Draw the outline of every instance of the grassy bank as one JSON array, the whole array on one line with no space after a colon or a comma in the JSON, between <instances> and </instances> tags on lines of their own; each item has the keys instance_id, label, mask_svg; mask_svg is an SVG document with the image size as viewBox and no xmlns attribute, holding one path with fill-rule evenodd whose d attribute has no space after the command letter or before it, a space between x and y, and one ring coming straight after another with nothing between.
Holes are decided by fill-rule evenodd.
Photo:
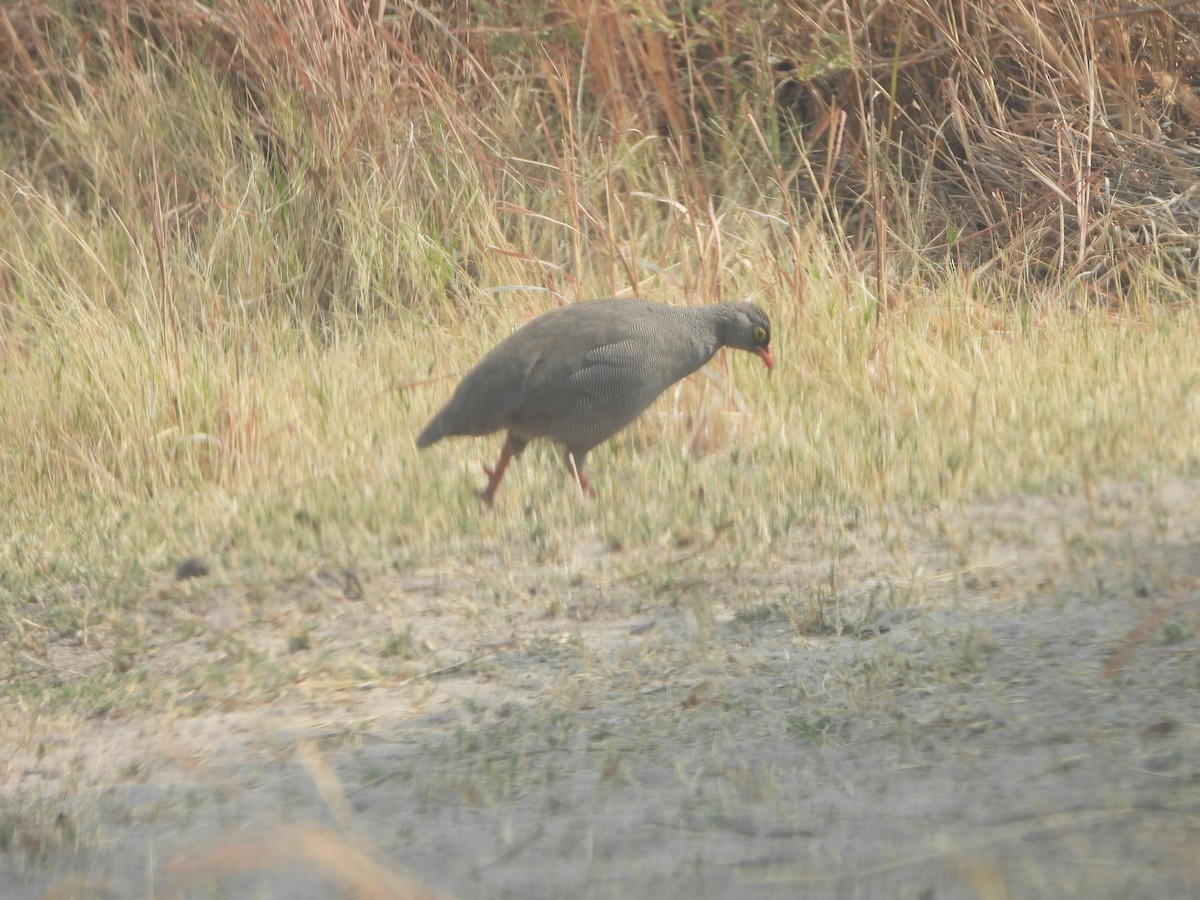
<instances>
[{"instance_id":1,"label":"grassy bank","mask_svg":"<svg viewBox=\"0 0 1200 900\"><path fill-rule=\"evenodd\" d=\"M869 294L824 271L811 278L805 302L759 295L774 320L779 365L771 376L742 359L725 357L660 401L637 426L594 456L595 500L576 496L554 449L535 447L515 468L491 514L474 497L501 439L463 439L418 453L413 438L471 361L548 297L537 295L493 299L470 330L418 317L371 316L315 335L290 323L257 318L183 334L82 304L44 324L4 364L10 399L0 416L5 450L3 563L13 588L44 580L64 585L120 583L133 572L168 573L179 559L199 553L236 572L265 564L285 573L318 564L376 564L442 556L544 534L556 541L577 533L617 545L653 545L665 536L701 536L732 522L731 545L762 558L787 530L825 516L873 514L1020 490L1079 489L1092 478L1143 478L1195 468L1200 324L1192 310L1119 315L1067 310L1059 303L982 307L962 284L915 287L900 309L880 313Z\"/></svg>"}]
</instances>

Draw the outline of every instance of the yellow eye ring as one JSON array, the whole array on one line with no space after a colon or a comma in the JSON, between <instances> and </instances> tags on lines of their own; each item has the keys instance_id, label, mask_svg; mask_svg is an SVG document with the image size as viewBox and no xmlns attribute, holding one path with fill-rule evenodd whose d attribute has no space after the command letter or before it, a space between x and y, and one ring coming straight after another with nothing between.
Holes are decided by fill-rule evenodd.
<instances>
[{"instance_id":1,"label":"yellow eye ring","mask_svg":"<svg viewBox=\"0 0 1200 900\"><path fill-rule=\"evenodd\" d=\"M755 327L754 334L754 342L759 345L764 344L767 340L767 330L761 325Z\"/></svg>"}]
</instances>

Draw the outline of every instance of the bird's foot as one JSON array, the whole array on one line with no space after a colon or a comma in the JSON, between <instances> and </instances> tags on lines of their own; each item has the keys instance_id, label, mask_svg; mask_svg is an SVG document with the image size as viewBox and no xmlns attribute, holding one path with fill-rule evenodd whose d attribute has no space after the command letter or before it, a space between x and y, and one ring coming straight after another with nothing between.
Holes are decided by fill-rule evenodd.
<instances>
[{"instance_id":1,"label":"bird's foot","mask_svg":"<svg viewBox=\"0 0 1200 900\"><path fill-rule=\"evenodd\" d=\"M483 462L482 469L488 477L488 483L485 488L477 492L479 499L489 508L493 506L495 493L501 477L503 473L503 468L499 468L499 474L497 474L497 469Z\"/></svg>"}]
</instances>

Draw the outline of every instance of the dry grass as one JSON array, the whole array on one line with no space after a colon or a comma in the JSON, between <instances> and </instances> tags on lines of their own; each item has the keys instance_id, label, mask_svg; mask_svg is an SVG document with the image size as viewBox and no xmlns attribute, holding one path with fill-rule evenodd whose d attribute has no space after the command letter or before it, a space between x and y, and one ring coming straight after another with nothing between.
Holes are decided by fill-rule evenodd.
<instances>
[{"instance_id":1,"label":"dry grass","mask_svg":"<svg viewBox=\"0 0 1200 900\"><path fill-rule=\"evenodd\" d=\"M1170 141L1151 146L1146 78L1174 79L1173 109L1186 114L1196 48L1169 12L1139 16L1136 29L1065 4L1037 7L1018 39L1005 17L1025 4L955 5L974 18L953 35L933 28L948 12L940 4L884 6L866 29L843 9L837 22L800 14L777 31L842 36L781 67L761 20L683 22L659 7L639 19L618 6L563 4L544 22L504 21L462 3L422 15L414 5L285 9L270 2L29 5L0 14L0 320L0 359L7 402L0 404L0 619L11 678L46 660L49 635L105 633L114 679L126 685L147 629L131 616L188 590L168 582L177 561L196 554L212 563L214 582L253 594L297 576L493 553L557 562L591 541L625 549L634 573L690 552L733 566L769 560L780 538L796 527L838 532L842 522L1022 488L1083 490L1101 476L1148 477L1196 468L1200 324L1189 297L1188 195L1145 208L1138 246L1106 243L1104 269L1123 276L1096 288L1094 249L1133 213L1098 188L1097 142L1177 182L1195 163ZM499 440L446 444L418 455L411 440L468 365L508 330L555 303L620 292L691 304L753 296L773 317L779 364L771 379L743 359L723 358L661 401L641 423L591 460L597 501L578 498L551 451L531 451L509 476L490 515L473 497ZM809 117L788 90L836 82L854 87ZM1007 34L1005 66L986 70L989 34ZM1122 66L1102 65L1119 32L1130 50ZM1011 121L1020 90L1039 93L1021 123ZM949 70L974 101L934 89ZM1007 87L988 112L980 98L1001 74ZM860 100L883 89L892 106L871 110ZM899 21L905 46L879 39ZM932 105L921 120L911 98L922 92ZM1114 96L1129 114L1115 131ZM1168 210L1180 228L1157 228Z\"/></svg>"}]
</instances>

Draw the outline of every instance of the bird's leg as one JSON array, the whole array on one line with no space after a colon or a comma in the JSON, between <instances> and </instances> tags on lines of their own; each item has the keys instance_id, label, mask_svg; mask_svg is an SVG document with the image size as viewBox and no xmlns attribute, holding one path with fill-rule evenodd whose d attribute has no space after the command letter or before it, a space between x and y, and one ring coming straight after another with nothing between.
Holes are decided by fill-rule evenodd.
<instances>
[{"instance_id":1,"label":"bird's leg","mask_svg":"<svg viewBox=\"0 0 1200 900\"><path fill-rule=\"evenodd\" d=\"M497 464L493 467L484 464L483 468L488 477L487 487L478 495L487 506L492 506L495 494L504 473L513 455L511 440L506 439Z\"/></svg>"},{"instance_id":2,"label":"bird's leg","mask_svg":"<svg viewBox=\"0 0 1200 900\"><path fill-rule=\"evenodd\" d=\"M582 459L577 460L574 454L567 452L566 457L567 467L576 478L583 493L588 496L594 496L595 493L582 468Z\"/></svg>"},{"instance_id":3,"label":"bird's leg","mask_svg":"<svg viewBox=\"0 0 1200 900\"><path fill-rule=\"evenodd\" d=\"M512 458L520 454L524 448L526 442L509 433L502 448L500 457L494 468L484 464L483 468L488 477L487 487L478 495L489 508L493 503L495 494L506 469Z\"/></svg>"}]
</instances>

